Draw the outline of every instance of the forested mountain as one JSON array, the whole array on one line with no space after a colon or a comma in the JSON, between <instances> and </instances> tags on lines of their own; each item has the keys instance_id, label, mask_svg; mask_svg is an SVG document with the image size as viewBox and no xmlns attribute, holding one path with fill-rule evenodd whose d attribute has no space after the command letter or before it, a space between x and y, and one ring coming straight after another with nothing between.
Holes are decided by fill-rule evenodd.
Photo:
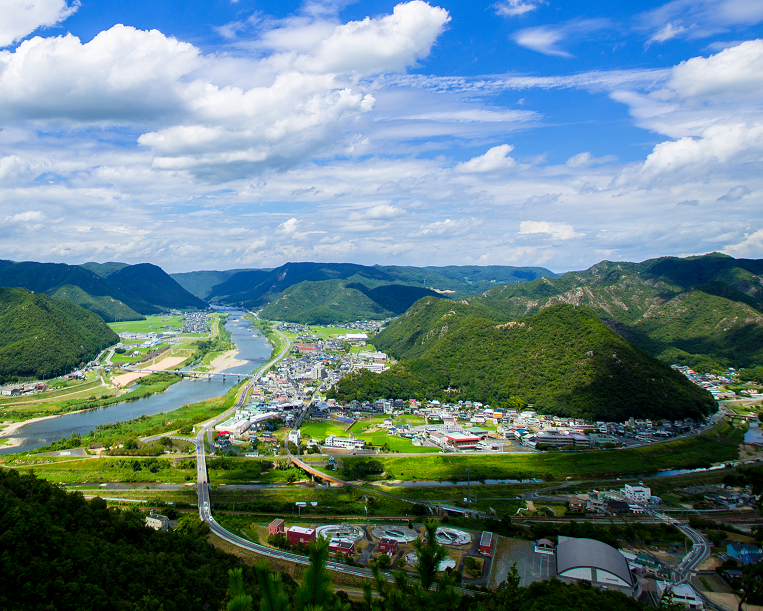
<instances>
[{"instance_id":1,"label":"forested mountain","mask_svg":"<svg viewBox=\"0 0 763 611\"><path fill-rule=\"evenodd\" d=\"M83 361L87 362L97 355L100 350L118 341L118 337L99 316L65 300L52 298L46 295L33 293L23 288L0 288L0 383L14 381L20 377L49 378L66 373Z\"/></svg>"},{"instance_id":2,"label":"forested mountain","mask_svg":"<svg viewBox=\"0 0 763 611\"><path fill-rule=\"evenodd\" d=\"M51 296L57 299L64 299L91 311L97 314L109 322L143 320L143 316L122 302L110 296L94 296L87 293L79 287L74 285L65 285L52 292Z\"/></svg>"},{"instance_id":3,"label":"forested mountain","mask_svg":"<svg viewBox=\"0 0 763 611\"><path fill-rule=\"evenodd\" d=\"M33 291L67 299L101 315L107 320L129 320L142 319L142 315L157 313L169 308L207 308L205 303L185 290L159 267L150 264L128 265L120 263L88 263L83 266L76 265L0 260L0 286L13 287L23 287Z\"/></svg>"},{"instance_id":4,"label":"forested mountain","mask_svg":"<svg viewBox=\"0 0 763 611\"><path fill-rule=\"evenodd\" d=\"M444 304L429 302L436 314L419 312L417 319L429 319L429 337L420 335L425 350L415 358L403 361L381 374L360 371L341 380L329 395L341 400L412 397L449 400L467 399L497 405L506 405L512 397L518 397L546 413L621 421L631 416L646 418L674 418L704 414L715 407L710 394L696 386L668 366L635 347L607 327L591 309L564 304L555 305L520 321L499 322L474 316L467 307L457 313L455 309L440 315Z\"/></svg>"},{"instance_id":5,"label":"forested mountain","mask_svg":"<svg viewBox=\"0 0 763 611\"><path fill-rule=\"evenodd\" d=\"M227 570L241 565L236 558L218 551L206 542L208 528L201 525L195 515L176 532L156 532L144 526L145 514L136 510L123 511L107 508L106 502L98 497L87 502L80 493L69 492L29 473L0 468L0 530L3 540L0 567L4 582L0 590L0 608L9 611L45 610L76 611L87 609L189 611L217 611L226 597L229 582ZM244 567L248 583L254 581L254 576Z\"/></svg>"},{"instance_id":6,"label":"forested mountain","mask_svg":"<svg viewBox=\"0 0 763 611\"><path fill-rule=\"evenodd\" d=\"M264 308L260 314L263 318L310 324L328 324L350 322L362 319L382 319L403 313L420 298L427 296L439 297L436 292L424 288L395 284L384 285L371 289L360 283L341 280L325 280L318 282L304 281L289 287L278 297Z\"/></svg>"},{"instance_id":7,"label":"forested mountain","mask_svg":"<svg viewBox=\"0 0 763 611\"><path fill-rule=\"evenodd\" d=\"M177 279L196 294L222 304L243 304L250 309L268 305L265 316L302 323L336 323L371 317L381 318L400 313L421 297L435 294L455 298L479 294L493 286L522 282L545 276L556 276L547 269L534 267L520 268L505 266L460 266L438 267L368 266L345 263L288 263L272 270L251 270L224 272L195 272L174 275ZM227 274L231 274L217 285L210 286L211 282Z\"/></svg>"},{"instance_id":8,"label":"forested mountain","mask_svg":"<svg viewBox=\"0 0 763 611\"><path fill-rule=\"evenodd\" d=\"M493 309L510 318L522 318L558 302L587 305L635 344L666 361L686 363L693 366L713 361L721 365L747 366L762 362L763 317L760 297L763 293L763 261L738 259L714 253L705 256L682 259L670 257L635 263L602 262L584 271L568 273L556 278L544 278L519 285L497 287L468 301Z\"/></svg>"},{"instance_id":9,"label":"forested mountain","mask_svg":"<svg viewBox=\"0 0 763 611\"><path fill-rule=\"evenodd\" d=\"M205 300L209 297L214 287L224 282L236 274L242 272L253 271L248 269L235 269L226 271L209 270L197 271L169 274L173 279L185 289L192 294L200 299Z\"/></svg>"},{"instance_id":10,"label":"forested mountain","mask_svg":"<svg viewBox=\"0 0 763 611\"><path fill-rule=\"evenodd\" d=\"M128 266L128 264L119 262L108 262L102 263L92 262L88 262L80 265L84 268L95 273L101 277L105 278L114 273Z\"/></svg>"},{"instance_id":11,"label":"forested mountain","mask_svg":"<svg viewBox=\"0 0 763 611\"><path fill-rule=\"evenodd\" d=\"M151 313L172 308L192 308L203 309L207 308L207 304L187 291L158 266L147 263L142 263L125 267L109 275L106 280L112 286L129 297L124 299L125 303L142 313Z\"/></svg>"}]
</instances>

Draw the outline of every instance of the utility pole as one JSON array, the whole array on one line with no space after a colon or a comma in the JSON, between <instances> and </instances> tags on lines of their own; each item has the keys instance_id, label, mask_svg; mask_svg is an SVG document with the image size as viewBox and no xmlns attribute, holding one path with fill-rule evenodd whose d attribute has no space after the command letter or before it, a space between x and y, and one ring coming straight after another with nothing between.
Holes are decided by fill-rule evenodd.
<instances>
[{"instance_id":1,"label":"utility pole","mask_svg":"<svg viewBox=\"0 0 763 611\"><path fill-rule=\"evenodd\" d=\"M470 487L470 470L467 466L466 473L467 471L467 504L471 504Z\"/></svg>"}]
</instances>

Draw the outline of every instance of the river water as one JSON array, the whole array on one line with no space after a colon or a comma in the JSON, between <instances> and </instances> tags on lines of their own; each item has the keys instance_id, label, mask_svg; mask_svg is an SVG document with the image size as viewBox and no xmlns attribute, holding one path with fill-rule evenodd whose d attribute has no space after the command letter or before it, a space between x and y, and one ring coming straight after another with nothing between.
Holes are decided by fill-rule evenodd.
<instances>
[{"instance_id":1,"label":"river water","mask_svg":"<svg viewBox=\"0 0 763 611\"><path fill-rule=\"evenodd\" d=\"M130 420L139 416L170 412L183 406L221 395L238 382L235 376L227 377L223 382L220 376L213 376L211 380L196 380L186 379L172 385L164 392L133 401L128 401L101 408L63 415L58 417L31 423L17 430L12 437L21 439L21 446L0 448L0 455L24 452L47 445L63 437L68 437L74 432L85 435L99 425ZM231 334L231 339L236 345L239 352L236 358L247 362L240 365L226 369L224 373L237 374L249 374L267 361L271 352L271 346L252 324L242 318L244 313L235 311L231 315L225 327Z\"/></svg>"}]
</instances>

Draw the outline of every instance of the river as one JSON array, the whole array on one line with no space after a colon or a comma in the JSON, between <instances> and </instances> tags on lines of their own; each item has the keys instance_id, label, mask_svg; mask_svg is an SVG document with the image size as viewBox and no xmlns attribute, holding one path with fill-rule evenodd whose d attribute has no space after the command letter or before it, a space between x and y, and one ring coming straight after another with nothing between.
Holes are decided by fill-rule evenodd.
<instances>
[{"instance_id":1,"label":"river","mask_svg":"<svg viewBox=\"0 0 763 611\"><path fill-rule=\"evenodd\" d=\"M24 452L45 446L63 437L67 437L76 432L83 436L100 425L129 420L144 415L151 415L172 411L183 406L221 395L238 382L232 375L223 382L218 375L211 380L194 380L186 379L172 385L164 392L133 401L127 401L102 408L73 413L31 423L13 432L12 437L21 440L21 445L0 449L0 455ZM271 346L252 324L242 318L243 312L233 311L225 327L231 334L231 339L238 349L237 359L247 362L225 370L227 374L249 374L267 361L271 352Z\"/></svg>"}]
</instances>

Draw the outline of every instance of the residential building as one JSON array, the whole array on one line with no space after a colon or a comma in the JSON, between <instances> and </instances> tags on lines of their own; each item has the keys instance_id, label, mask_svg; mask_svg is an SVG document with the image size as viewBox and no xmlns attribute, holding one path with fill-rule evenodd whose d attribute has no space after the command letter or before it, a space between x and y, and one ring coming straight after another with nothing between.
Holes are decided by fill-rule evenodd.
<instances>
[{"instance_id":1,"label":"residential building","mask_svg":"<svg viewBox=\"0 0 763 611\"><path fill-rule=\"evenodd\" d=\"M268 525L268 535L285 535L285 521L282 519L275 519Z\"/></svg>"},{"instance_id":2,"label":"residential building","mask_svg":"<svg viewBox=\"0 0 763 611\"><path fill-rule=\"evenodd\" d=\"M316 539L316 533L315 529L296 526L292 526L287 531L287 539L290 544L300 544L307 545Z\"/></svg>"},{"instance_id":3,"label":"residential building","mask_svg":"<svg viewBox=\"0 0 763 611\"><path fill-rule=\"evenodd\" d=\"M624 490L624 496L629 500L636 503L648 503L651 498L651 489L642 485L638 485L634 486L626 483Z\"/></svg>"},{"instance_id":4,"label":"residential building","mask_svg":"<svg viewBox=\"0 0 763 611\"><path fill-rule=\"evenodd\" d=\"M169 530L169 518L163 515L157 514L151 511L149 515L145 518L145 522L146 526L154 529L155 530Z\"/></svg>"}]
</instances>

